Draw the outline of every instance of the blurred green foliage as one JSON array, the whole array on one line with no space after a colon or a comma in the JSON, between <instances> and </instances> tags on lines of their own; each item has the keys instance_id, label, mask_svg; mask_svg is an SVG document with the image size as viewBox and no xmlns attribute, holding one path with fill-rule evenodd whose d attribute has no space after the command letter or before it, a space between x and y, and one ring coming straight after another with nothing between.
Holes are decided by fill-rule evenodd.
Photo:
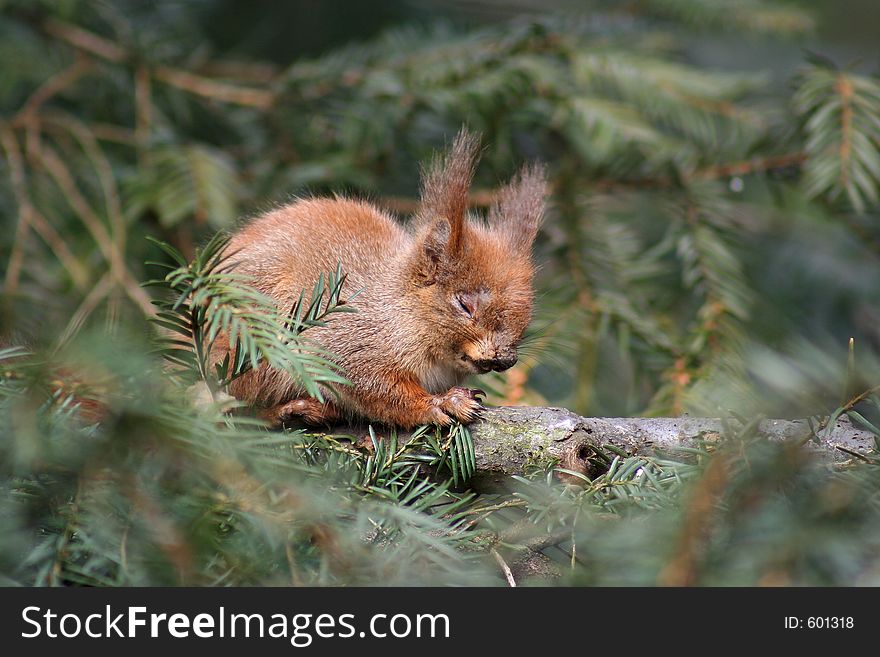
<instances>
[{"instance_id":1,"label":"blurred green foliage","mask_svg":"<svg viewBox=\"0 0 880 657\"><path fill-rule=\"evenodd\" d=\"M494 402L564 405L582 414L830 416L844 412L869 429L877 423L877 396L846 403L877 384L880 313L880 86L872 73L813 53L796 71L706 66L706 43L739 40L734 55L771 40L788 53L811 43L816 17L790 2L675 0L559 4L558 11L510 12L497 3L460 3L453 21L442 3L388 2L378 14L330 3L259 3L242 18L233 2L0 1L0 258L3 283L0 332L8 346L0 354L0 459L5 497L0 507L0 572L10 582L50 584L505 583L497 564L537 552L556 581L575 583L822 584L877 583L877 463L871 460L832 470L799 452L731 434L729 447L692 454L608 458L608 471L578 490L539 474L515 483L517 495L473 496L462 487L472 469L466 430L444 436L424 429L408 442L371 440L372 450L298 432L271 434L252 420L224 415L219 403L194 412L184 393L193 380L214 380L196 354L190 376L168 377L145 320L156 308L141 281L158 277L182 299L198 292L227 304L256 303L232 278L204 279L210 235L293 195L340 192L367 197L404 217L415 208L419 168L463 123L484 134L485 151L473 192L473 212L483 212L499 184L528 159L549 163L553 200L538 243L538 315L522 364L489 382ZM336 375L321 354L291 356L257 317L244 320L241 356L221 373L219 384L259 357L313 380ZM166 326L229 329L230 315L200 316L160 296ZM145 261L168 263L177 273L170 278ZM174 263L159 241L184 253Z\"/></svg>"}]
</instances>

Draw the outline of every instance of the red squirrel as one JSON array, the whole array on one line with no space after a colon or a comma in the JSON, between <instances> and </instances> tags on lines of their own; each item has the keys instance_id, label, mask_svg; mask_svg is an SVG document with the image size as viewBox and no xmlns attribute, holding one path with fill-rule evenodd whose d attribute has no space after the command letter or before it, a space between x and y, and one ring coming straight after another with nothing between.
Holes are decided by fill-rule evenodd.
<instances>
[{"instance_id":1,"label":"red squirrel","mask_svg":"<svg viewBox=\"0 0 880 657\"><path fill-rule=\"evenodd\" d=\"M325 326L309 329L310 338L328 351L352 385L335 385L324 403L308 396L291 376L262 366L231 383L230 394L263 410L259 414L275 426L297 419L308 424L323 424L353 416L404 428L433 423L440 425L474 420L481 408L480 391L459 386L468 375L507 370L517 361L517 346L531 318L533 301L531 248L543 214L547 186L542 166L526 166L500 193L485 222L467 215L469 190L477 161L478 138L462 129L448 152L423 170L420 204L413 221L405 227L369 202L338 197L302 199L253 219L233 236L227 248L235 272L249 276L257 289L277 301L279 308L290 308L304 289L310 289L322 272L333 271L340 261L349 290L361 290L352 304L357 312L337 315Z\"/></svg>"}]
</instances>

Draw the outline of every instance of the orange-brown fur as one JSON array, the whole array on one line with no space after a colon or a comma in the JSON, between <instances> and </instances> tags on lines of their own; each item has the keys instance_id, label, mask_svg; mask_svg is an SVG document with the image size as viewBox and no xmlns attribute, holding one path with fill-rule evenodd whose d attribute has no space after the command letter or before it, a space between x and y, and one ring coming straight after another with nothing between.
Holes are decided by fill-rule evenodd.
<instances>
[{"instance_id":1,"label":"orange-brown fur","mask_svg":"<svg viewBox=\"0 0 880 657\"><path fill-rule=\"evenodd\" d=\"M546 186L541 169L526 168L501 195L498 205L490 211L490 225L466 217L467 198L476 159L477 139L462 130L446 157L437 159L424 175L421 208L408 230L370 203L344 198L302 199L256 218L234 235L228 249L236 272L250 276L255 286L286 310L323 274L342 264L348 293L362 290L352 303L358 312L333 315L327 326L309 329L308 336L331 353L352 386L335 386L326 404L308 398L292 378L264 366L237 379L229 391L237 397L264 409L261 414L275 424L296 417L313 424L332 421L343 413L408 428L423 423L447 424L453 419L470 422L481 408L475 391L457 387L467 375L508 367L516 360L516 347L531 317L533 293L530 249L541 217Z\"/></svg>"}]
</instances>

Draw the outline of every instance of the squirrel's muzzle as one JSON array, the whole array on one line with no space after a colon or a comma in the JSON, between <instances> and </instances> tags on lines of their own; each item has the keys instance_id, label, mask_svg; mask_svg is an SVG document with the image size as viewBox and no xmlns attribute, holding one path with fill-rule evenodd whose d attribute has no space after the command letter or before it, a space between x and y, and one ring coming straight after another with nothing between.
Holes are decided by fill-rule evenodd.
<instances>
[{"instance_id":1,"label":"squirrel's muzzle","mask_svg":"<svg viewBox=\"0 0 880 657\"><path fill-rule=\"evenodd\" d=\"M474 363L481 372L484 373L491 371L496 371L500 372L508 369L514 365L517 361L517 357L515 354L493 359L481 360L474 361Z\"/></svg>"}]
</instances>

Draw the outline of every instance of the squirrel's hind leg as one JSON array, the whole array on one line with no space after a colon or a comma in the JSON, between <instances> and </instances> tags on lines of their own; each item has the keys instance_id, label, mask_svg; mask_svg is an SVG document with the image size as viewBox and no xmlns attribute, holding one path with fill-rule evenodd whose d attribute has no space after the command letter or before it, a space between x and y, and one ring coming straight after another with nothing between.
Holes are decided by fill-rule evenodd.
<instances>
[{"instance_id":1,"label":"squirrel's hind leg","mask_svg":"<svg viewBox=\"0 0 880 657\"><path fill-rule=\"evenodd\" d=\"M274 426L279 427L285 423L297 421L316 426L332 424L341 418L341 414L338 408L330 401L322 402L310 397L305 397L292 400L260 411L257 416Z\"/></svg>"}]
</instances>

